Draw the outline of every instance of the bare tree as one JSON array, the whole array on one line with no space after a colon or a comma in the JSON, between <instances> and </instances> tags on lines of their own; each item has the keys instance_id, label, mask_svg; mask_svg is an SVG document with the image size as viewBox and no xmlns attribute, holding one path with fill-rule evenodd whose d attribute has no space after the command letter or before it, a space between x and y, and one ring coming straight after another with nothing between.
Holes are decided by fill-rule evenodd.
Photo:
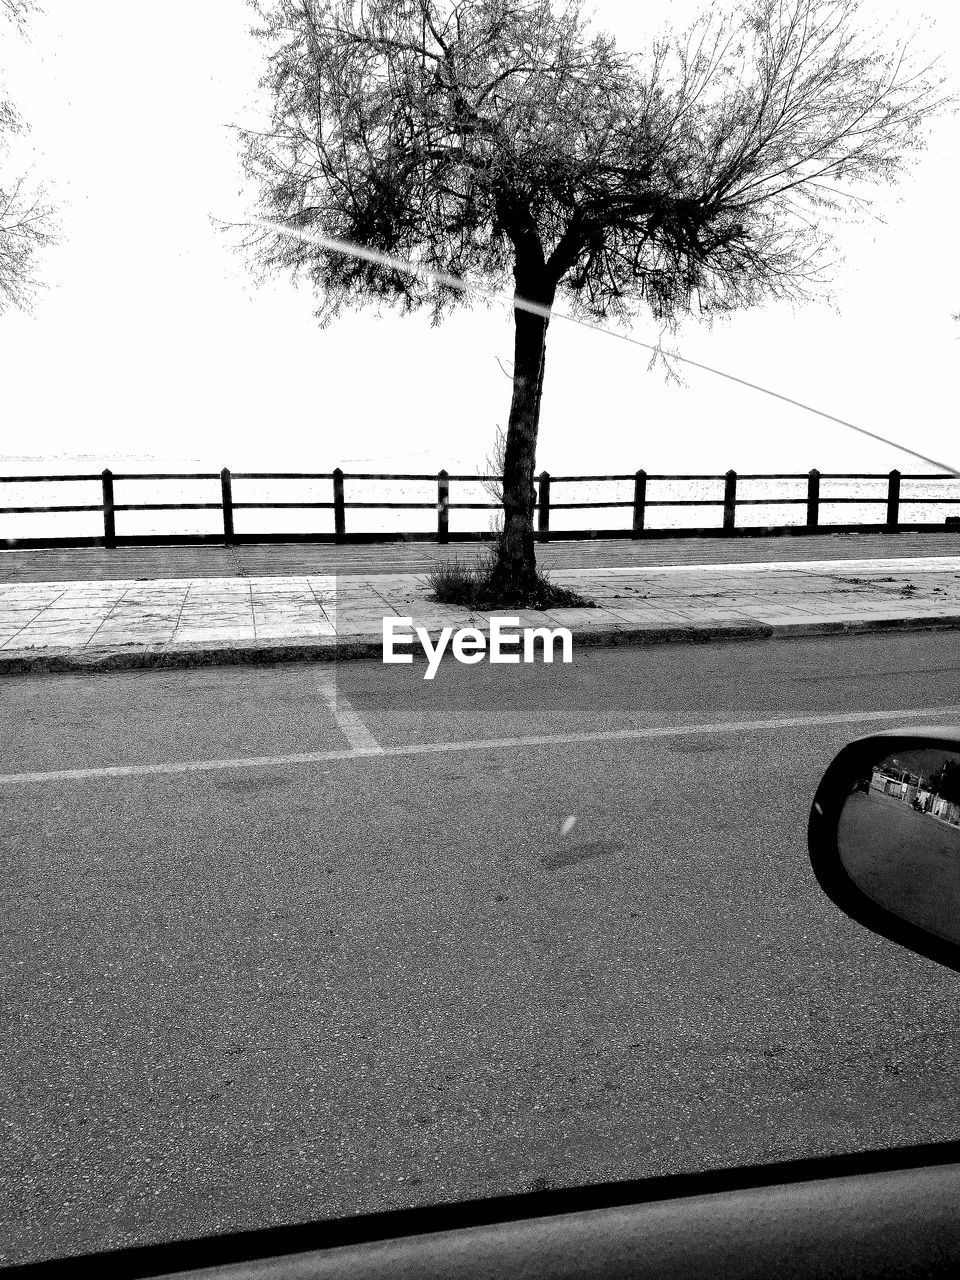
<instances>
[{"instance_id":1,"label":"bare tree","mask_svg":"<svg viewBox=\"0 0 960 1280\"><path fill-rule=\"evenodd\" d=\"M53 239L53 214L41 190L37 189L23 172L9 173L11 140L24 132L25 126L14 106L7 98L0 96L0 312L11 306L22 308L29 305L37 285L33 272L37 252ZM31 0L0 0L0 13L22 33L28 16L36 7Z\"/></svg>"},{"instance_id":2,"label":"bare tree","mask_svg":"<svg viewBox=\"0 0 960 1280\"><path fill-rule=\"evenodd\" d=\"M664 36L643 57L621 53L611 35L592 32L573 0L331 0L254 0L269 58L264 83L272 97L272 118L264 132L244 134L245 168L259 181L259 212L290 230L319 233L375 252L353 258L288 234L261 232L252 239L260 266L302 274L317 292L322 321L362 297L398 302L404 310L430 303L435 319L464 296L454 288L375 259L378 253L489 286L513 283L515 321L513 383L504 458L504 528L498 573L505 594L522 594L534 578L534 476L548 321L559 294L576 315L627 318L644 306L666 324L682 313L728 311L771 297L802 297L824 281L825 215L860 206L869 185L896 177L921 144L924 120L944 101L935 68L915 65L904 47L864 29L859 0L743 0L736 13L706 17L684 34Z\"/></svg>"},{"instance_id":3,"label":"bare tree","mask_svg":"<svg viewBox=\"0 0 960 1280\"><path fill-rule=\"evenodd\" d=\"M29 13L35 11L37 7L33 0L0 0L0 10L8 19L19 27L23 26Z\"/></svg>"},{"instance_id":4,"label":"bare tree","mask_svg":"<svg viewBox=\"0 0 960 1280\"><path fill-rule=\"evenodd\" d=\"M39 192L29 186L25 176L18 176L11 182L0 177L0 312L11 306L24 309L31 305L38 283L34 270L37 251L54 239L52 210Z\"/></svg>"}]
</instances>

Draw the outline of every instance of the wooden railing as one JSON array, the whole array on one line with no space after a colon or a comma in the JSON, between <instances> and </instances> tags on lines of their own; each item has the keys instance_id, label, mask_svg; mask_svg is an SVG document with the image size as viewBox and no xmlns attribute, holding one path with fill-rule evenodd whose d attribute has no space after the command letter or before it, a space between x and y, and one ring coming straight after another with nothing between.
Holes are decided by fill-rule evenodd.
<instances>
[{"instance_id":1,"label":"wooden railing","mask_svg":"<svg viewBox=\"0 0 960 1280\"><path fill-rule=\"evenodd\" d=\"M329 473L261 472L233 472L225 468L221 472L179 473L114 473L109 469L89 474L0 476L0 484L100 482L100 503L0 507L0 515L18 514L100 512L103 536L59 538L6 538L8 545L64 545L93 544L114 547L120 543L238 542L311 540L322 541L383 541L401 539L434 539L441 542L492 537L489 532L450 533L450 510L499 510L500 502L455 502L450 499L450 484L500 481L500 477L450 473L420 474L345 473L339 468ZM934 523L911 524L901 521L900 510L905 503L960 505L960 497L901 496L902 480L932 482L957 478L947 475L884 473L821 473L815 469L804 475L795 473L655 474L642 470L626 474L552 476L541 471L536 484L537 537L544 542L552 537L658 537L711 534L719 536L761 532L800 533L818 530L822 504L877 504L885 507L885 519L875 524L828 524L833 531L930 529ZM222 518L222 534L117 535L117 512L219 510ZM333 510L333 533L236 533L235 511L252 510ZM114 486L116 482L219 481L219 502L116 502ZM436 533L363 533L347 531L347 510L437 510ZM237 501L233 494L234 481L290 481L330 484L329 501ZM435 482L436 501L346 501L345 481ZM551 527L551 513L558 511L630 508L630 528L610 530L558 530ZM722 507L722 526L647 529L647 510L658 507ZM573 502L553 502L551 485L627 481L633 484L632 499ZM655 499L646 495L650 481L723 481L723 498ZM804 505L806 521L789 525L737 526L737 513L742 507ZM747 498L738 496L739 481L806 481L804 496ZM821 496L821 481L886 481L884 496ZM960 518L954 516L944 523L960 527Z\"/></svg>"}]
</instances>

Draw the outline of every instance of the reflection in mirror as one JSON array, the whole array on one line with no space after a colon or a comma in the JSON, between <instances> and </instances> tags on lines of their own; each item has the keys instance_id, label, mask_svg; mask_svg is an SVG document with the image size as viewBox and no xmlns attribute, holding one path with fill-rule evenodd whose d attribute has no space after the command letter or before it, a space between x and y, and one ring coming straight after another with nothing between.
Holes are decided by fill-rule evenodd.
<instances>
[{"instance_id":1,"label":"reflection in mirror","mask_svg":"<svg viewBox=\"0 0 960 1280\"><path fill-rule=\"evenodd\" d=\"M838 830L838 850L845 870L861 892L902 919L951 942L960 942L960 755L936 746L901 752L882 757L856 781L841 813Z\"/></svg>"}]
</instances>

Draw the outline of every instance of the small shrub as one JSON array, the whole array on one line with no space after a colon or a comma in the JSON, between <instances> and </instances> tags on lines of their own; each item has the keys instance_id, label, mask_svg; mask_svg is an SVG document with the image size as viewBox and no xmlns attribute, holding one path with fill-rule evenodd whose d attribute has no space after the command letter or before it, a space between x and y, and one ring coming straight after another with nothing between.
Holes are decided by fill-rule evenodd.
<instances>
[{"instance_id":1,"label":"small shrub","mask_svg":"<svg viewBox=\"0 0 960 1280\"><path fill-rule=\"evenodd\" d=\"M553 584L545 573L537 570L534 585L527 591L504 592L494 586L494 570L497 560L497 551L495 547L473 561L454 560L436 564L428 576L431 598L437 602L462 606L478 611L489 611L507 607L541 610L553 608L596 608L595 603L566 588Z\"/></svg>"},{"instance_id":2,"label":"small shrub","mask_svg":"<svg viewBox=\"0 0 960 1280\"><path fill-rule=\"evenodd\" d=\"M467 593L474 589L478 566L472 563L463 561L458 558L450 561L435 564L428 576L428 583L434 598L442 602L458 602Z\"/></svg>"}]
</instances>

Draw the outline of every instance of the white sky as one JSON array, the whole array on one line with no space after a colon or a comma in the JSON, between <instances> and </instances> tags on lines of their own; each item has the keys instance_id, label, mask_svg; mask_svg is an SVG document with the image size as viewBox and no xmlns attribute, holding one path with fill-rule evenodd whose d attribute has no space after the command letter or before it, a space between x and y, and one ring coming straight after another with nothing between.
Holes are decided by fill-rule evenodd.
<instances>
[{"instance_id":1,"label":"white sky","mask_svg":"<svg viewBox=\"0 0 960 1280\"><path fill-rule=\"evenodd\" d=\"M215 466L326 470L340 463L356 470L473 470L489 451L496 423L505 423L510 387L496 360L512 355L509 309L459 311L437 329L423 317L348 315L324 332L312 321L310 297L283 280L259 290L209 215L239 218L246 209L233 124L262 121L256 86L261 61L245 0L175 0L145 6L122 0L47 0L26 45L4 30L2 59L8 91L32 125L33 162L60 208L62 240L46 259L47 290L32 315L0 316L0 364L4 423L2 457L196 460ZM885 224L865 222L841 240L845 256L829 303L746 312L712 327L688 321L674 341L677 350L960 464L957 418L960 258L955 235L960 116L942 120L898 194L881 193ZM898 453L755 393L690 370L682 387L671 385L637 348L554 320L550 332L538 465L556 472L750 470L923 469ZM708 0L649 0L645 5L599 0L597 20L633 48L665 18L682 26ZM937 22L926 42L960 86L960 13L954 0L927 0L922 10ZM893 0L866 0L866 11L887 25L900 8ZM635 336L656 341L653 321L638 321Z\"/></svg>"}]
</instances>

